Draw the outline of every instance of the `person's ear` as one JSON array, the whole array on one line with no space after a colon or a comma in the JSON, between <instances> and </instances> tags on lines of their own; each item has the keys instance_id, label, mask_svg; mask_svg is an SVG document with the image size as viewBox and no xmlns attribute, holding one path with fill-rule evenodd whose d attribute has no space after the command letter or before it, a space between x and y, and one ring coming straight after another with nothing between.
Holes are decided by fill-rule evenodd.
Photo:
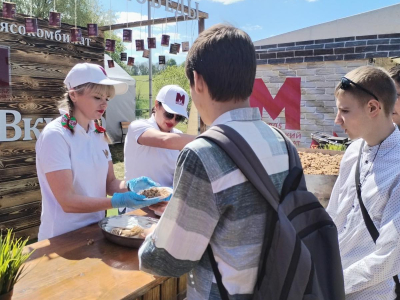
<instances>
[{"instance_id":1,"label":"person's ear","mask_svg":"<svg viewBox=\"0 0 400 300\"><path fill-rule=\"evenodd\" d=\"M72 90L71 90L68 92L70 97L73 102L76 102L77 101L76 97L77 99L77 95L76 91Z\"/></svg>"},{"instance_id":2,"label":"person's ear","mask_svg":"<svg viewBox=\"0 0 400 300\"><path fill-rule=\"evenodd\" d=\"M373 99L368 102L368 113L369 113L371 117L375 117L379 114L382 107L380 102L374 99Z\"/></svg>"},{"instance_id":3,"label":"person's ear","mask_svg":"<svg viewBox=\"0 0 400 300\"><path fill-rule=\"evenodd\" d=\"M205 87L205 83L203 77L195 71L193 71L194 79L194 89L197 94L200 94L204 92Z\"/></svg>"}]
</instances>

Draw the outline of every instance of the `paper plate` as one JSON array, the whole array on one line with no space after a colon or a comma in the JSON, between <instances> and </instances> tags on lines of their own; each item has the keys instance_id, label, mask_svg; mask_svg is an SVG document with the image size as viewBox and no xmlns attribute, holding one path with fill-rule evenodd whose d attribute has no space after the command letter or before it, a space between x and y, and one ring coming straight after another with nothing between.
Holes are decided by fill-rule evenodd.
<instances>
[{"instance_id":1,"label":"paper plate","mask_svg":"<svg viewBox=\"0 0 400 300\"><path fill-rule=\"evenodd\" d=\"M162 188L169 191L171 195L173 193L173 189L169 187L156 187L158 188ZM167 196L163 198L158 197L148 198L143 199L145 200L150 200L157 199L157 198L161 200L168 197L169 196Z\"/></svg>"}]
</instances>

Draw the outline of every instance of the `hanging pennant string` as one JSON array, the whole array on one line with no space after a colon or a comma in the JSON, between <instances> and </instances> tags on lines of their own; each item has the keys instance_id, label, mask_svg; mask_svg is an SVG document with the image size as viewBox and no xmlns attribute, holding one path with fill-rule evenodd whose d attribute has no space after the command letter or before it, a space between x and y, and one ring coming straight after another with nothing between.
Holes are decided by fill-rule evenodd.
<instances>
[{"instance_id":1,"label":"hanging pennant string","mask_svg":"<svg viewBox=\"0 0 400 300\"><path fill-rule=\"evenodd\" d=\"M178 30L178 23L177 19L178 19L177 15L175 15L176 23L175 33L174 38L174 43L176 43L177 36Z\"/></svg>"},{"instance_id":2,"label":"hanging pennant string","mask_svg":"<svg viewBox=\"0 0 400 300\"><path fill-rule=\"evenodd\" d=\"M188 30L188 24L186 20L186 15L184 15L185 17L184 18L186 26L186 37L189 41Z\"/></svg>"},{"instance_id":3,"label":"hanging pennant string","mask_svg":"<svg viewBox=\"0 0 400 300\"><path fill-rule=\"evenodd\" d=\"M195 23L194 25L195 21L193 20L192 19L191 30L191 43L193 46L193 41L194 39L193 40L194 32L194 27Z\"/></svg>"},{"instance_id":4,"label":"hanging pennant string","mask_svg":"<svg viewBox=\"0 0 400 300\"><path fill-rule=\"evenodd\" d=\"M142 25L142 14L143 6L141 3L141 8L140 23L140 39L141 39Z\"/></svg>"},{"instance_id":5,"label":"hanging pennant string","mask_svg":"<svg viewBox=\"0 0 400 300\"><path fill-rule=\"evenodd\" d=\"M111 10L112 12L111 7L111 0L110 1L110 5L109 18L110 26L109 24L110 30L110 39L111 37Z\"/></svg>"},{"instance_id":6,"label":"hanging pennant string","mask_svg":"<svg viewBox=\"0 0 400 300\"><path fill-rule=\"evenodd\" d=\"M77 11L76 6L77 8L76 1L76 0L75 1L75 28L77 28Z\"/></svg>"},{"instance_id":7,"label":"hanging pennant string","mask_svg":"<svg viewBox=\"0 0 400 300\"><path fill-rule=\"evenodd\" d=\"M129 2L128 1L130 0L127 0L127 25L126 25L128 29L129 17L129 13L128 15L129 8L128 10Z\"/></svg>"},{"instance_id":8,"label":"hanging pennant string","mask_svg":"<svg viewBox=\"0 0 400 300\"><path fill-rule=\"evenodd\" d=\"M154 6L153 8L153 29L154 31L155 19L155 11L156 11ZM154 33L153 34L154 36Z\"/></svg>"},{"instance_id":9,"label":"hanging pennant string","mask_svg":"<svg viewBox=\"0 0 400 300\"><path fill-rule=\"evenodd\" d=\"M167 27L168 29L167 20L167 12L166 10L165 24L165 34L167 34ZM164 32L163 31L163 27L162 28L162 35ZM162 25L163 26L163 23Z\"/></svg>"}]
</instances>

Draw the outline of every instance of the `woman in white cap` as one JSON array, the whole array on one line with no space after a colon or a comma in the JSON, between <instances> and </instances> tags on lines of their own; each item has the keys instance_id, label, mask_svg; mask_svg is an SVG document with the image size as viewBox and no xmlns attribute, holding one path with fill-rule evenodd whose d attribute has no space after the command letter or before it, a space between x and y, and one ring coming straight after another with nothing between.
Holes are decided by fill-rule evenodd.
<instances>
[{"instance_id":1,"label":"woman in white cap","mask_svg":"<svg viewBox=\"0 0 400 300\"><path fill-rule=\"evenodd\" d=\"M50 238L85 226L100 221L105 215L105 210L115 207L125 207L138 208L160 202L156 199L151 203L143 200L144 196L136 194L137 191L156 185L153 181L145 177L133 179L126 183L116 179L106 136L104 128L96 124L93 120L100 119L106 109L109 98L113 98L115 94L124 94L128 88L126 83L110 80L101 66L93 64L84 63L75 65L68 74L64 82L68 89L64 103L69 113L50 122L43 130L36 144L36 164L42 197L42 205L41 224L39 230L39 240ZM107 195L114 195L110 200Z\"/></svg>"},{"instance_id":2,"label":"woman in white cap","mask_svg":"<svg viewBox=\"0 0 400 300\"><path fill-rule=\"evenodd\" d=\"M147 176L151 178L162 186L172 187L174 173L179 151L183 149L185 145L194 140L194 136L186 134L175 128L178 123L188 118L187 109L189 97L185 90L176 85L167 85L160 90L156 98L150 119L133 121L129 126L125 141L124 152L125 174L125 181L140 176ZM163 206L161 203L158 208Z\"/></svg>"}]
</instances>

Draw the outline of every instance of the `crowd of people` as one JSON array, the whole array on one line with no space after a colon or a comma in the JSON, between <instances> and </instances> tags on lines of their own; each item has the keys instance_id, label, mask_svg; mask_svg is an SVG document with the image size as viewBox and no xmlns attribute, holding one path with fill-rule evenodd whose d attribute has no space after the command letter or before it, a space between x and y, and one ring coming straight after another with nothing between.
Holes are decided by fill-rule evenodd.
<instances>
[{"instance_id":1,"label":"crowd of people","mask_svg":"<svg viewBox=\"0 0 400 300\"><path fill-rule=\"evenodd\" d=\"M181 87L174 85L164 86L158 93L150 119L133 121L129 127L125 143L125 181L120 181L115 177L105 129L96 122L104 113L109 99L128 90L126 84L108 79L104 69L97 65L85 63L76 65L69 73L64 81L68 91L64 103L67 113L53 121L44 128L36 144L37 169L42 195L42 211L39 240L50 238L96 222L104 217L104 211L113 207L119 209L120 213L148 206L161 216L157 226L149 232L139 252L140 269L156 275L178 277L188 273L187 299L253 299L254 289L265 284L259 280L262 269L260 264L276 212L228 155L216 144L208 140L184 134L174 127L186 118L189 96ZM335 121L354 142L347 148L341 163L339 175L332 192L327 211L337 229L337 241L340 252L344 295L346 300L393 300L400 296L400 289L397 275L400 270L400 132L397 127L400 123L400 66L387 71L373 66L363 66L353 70L340 79L335 91L337 114ZM280 194L290 170L285 139L262 120L258 108L250 108L249 99L252 92L256 71L255 49L250 37L243 31L232 26L219 24L202 32L191 47L185 63L186 74L189 81L191 98L206 126L225 125L237 131L250 146ZM168 202L156 199L146 203L138 191L157 185L173 187L173 195ZM291 297L278 299L323 299L306 294L309 288L306 283L303 290L291 291ZM265 290L265 299L274 299L269 291ZM218 283L218 277L227 293L222 293ZM281 251L290 251L289 246L281 244ZM276 260L277 271L284 264ZM212 260L217 262L217 270L213 269ZM206 250L210 246L214 257Z\"/></svg>"}]
</instances>

